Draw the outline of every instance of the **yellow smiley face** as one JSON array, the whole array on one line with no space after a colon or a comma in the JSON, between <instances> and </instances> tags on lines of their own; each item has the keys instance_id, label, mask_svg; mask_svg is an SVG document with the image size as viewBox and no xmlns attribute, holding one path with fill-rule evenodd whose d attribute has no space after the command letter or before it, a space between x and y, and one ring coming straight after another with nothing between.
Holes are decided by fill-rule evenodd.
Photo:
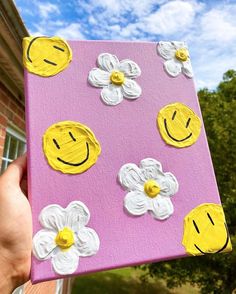
<instances>
[{"instance_id":1,"label":"yellow smiley face","mask_svg":"<svg viewBox=\"0 0 236 294\"><path fill-rule=\"evenodd\" d=\"M63 173L74 174L81 173L85 171L95 164L101 152L101 148L100 145L92 131L86 126L80 123L72 121L63 121L52 125L46 131L43 137L43 150L49 164L53 169L61 171Z\"/></svg>"},{"instance_id":2,"label":"yellow smiley face","mask_svg":"<svg viewBox=\"0 0 236 294\"><path fill-rule=\"evenodd\" d=\"M194 208L185 218L184 221L184 234L182 243L185 248L187 253L193 255L201 255L211 253L230 252L232 249L232 247L227 227L223 210L221 205L217 204L209 203L205 203Z\"/></svg>"},{"instance_id":3,"label":"yellow smiley face","mask_svg":"<svg viewBox=\"0 0 236 294\"><path fill-rule=\"evenodd\" d=\"M27 37L23 39L23 63L29 72L45 77L53 76L64 70L68 66L72 59L72 52L70 47L68 43L62 39L58 37Z\"/></svg>"},{"instance_id":4,"label":"yellow smiley face","mask_svg":"<svg viewBox=\"0 0 236 294\"><path fill-rule=\"evenodd\" d=\"M186 147L191 145L195 143L200 135L201 129L201 122L200 118L196 115L194 111L185 105L181 103L173 103L175 104L170 104L162 108L159 113L157 117L157 124L161 135L163 139L167 144L180 148Z\"/></svg>"}]
</instances>

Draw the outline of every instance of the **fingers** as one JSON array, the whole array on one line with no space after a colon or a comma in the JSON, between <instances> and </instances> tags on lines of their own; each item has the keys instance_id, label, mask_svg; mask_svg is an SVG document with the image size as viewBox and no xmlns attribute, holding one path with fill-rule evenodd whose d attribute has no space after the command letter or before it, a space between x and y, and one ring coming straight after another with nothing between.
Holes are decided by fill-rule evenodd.
<instances>
[{"instance_id":1,"label":"fingers","mask_svg":"<svg viewBox=\"0 0 236 294\"><path fill-rule=\"evenodd\" d=\"M3 179L4 177L4 181L11 182L12 184L16 184L20 185L21 180L23 176L26 171L27 165L27 159L26 152L25 154L15 160L9 165L7 169L2 176Z\"/></svg>"}]
</instances>

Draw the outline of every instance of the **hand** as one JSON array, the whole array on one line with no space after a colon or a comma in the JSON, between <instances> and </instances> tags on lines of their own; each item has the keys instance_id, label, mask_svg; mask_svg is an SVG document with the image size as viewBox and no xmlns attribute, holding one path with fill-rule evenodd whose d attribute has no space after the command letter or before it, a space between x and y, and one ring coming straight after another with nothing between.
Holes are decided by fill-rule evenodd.
<instances>
[{"instance_id":1,"label":"hand","mask_svg":"<svg viewBox=\"0 0 236 294\"><path fill-rule=\"evenodd\" d=\"M32 221L30 204L24 193L26 193L26 154L12 162L4 173L0 178L0 293L5 294L9 294L17 287L28 281L30 273L32 240Z\"/></svg>"}]
</instances>

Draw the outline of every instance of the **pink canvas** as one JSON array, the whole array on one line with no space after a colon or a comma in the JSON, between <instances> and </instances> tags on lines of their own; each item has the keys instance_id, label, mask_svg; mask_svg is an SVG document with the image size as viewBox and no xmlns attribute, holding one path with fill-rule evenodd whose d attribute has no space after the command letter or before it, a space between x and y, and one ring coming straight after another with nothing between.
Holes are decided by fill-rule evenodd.
<instances>
[{"instance_id":1,"label":"pink canvas","mask_svg":"<svg viewBox=\"0 0 236 294\"><path fill-rule=\"evenodd\" d=\"M52 77L44 78L25 71L26 110L27 116L29 198L32 206L34 234L42 229L38 217L44 207L51 204L58 204L65 208L72 200L80 200L90 209L91 217L88 226L96 231L100 240L100 248L96 255L81 259L75 275L120 267L140 264L186 256L185 249L182 244L184 217L195 207L203 203L220 203L217 187L204 128L195 144L186 148L177 148L167 145L162 138L156 125L156 117L161 108L168 104L179 102L186 104L202 119L193 79L188 78L182 74L175 78L169 76L163 69L163 59L156 51L157 43L143 42L79 41L72 41L68 42L73 52L73 60L64 71ZM126 193L118 181L117 176L121 166L127 163L139 164L141 160L150 157L162 162L163 171L169 171L175 175L179 184L179 189L172 199L174 214L165 221L156 220L148 214L138 217L128 214L123 204ZM44 155L42 145L42 138L47 128L53 124L65 120L77 121L86 125L93 131L101 146L102 152L94 166L81 174L64 174L51 168ZM125 99L117 106L107 106L100 99L101 89L92 87L87 80L89 71L95 66L98 55L105 52L115 54L120 60L130 58L140 66L142 73L136 80L143 90L140 99L129 101ZM50 259L41 262L32 256L32 265L31 278L33 283L62 277L53 271Z\"/></svg>"}]
</instances>

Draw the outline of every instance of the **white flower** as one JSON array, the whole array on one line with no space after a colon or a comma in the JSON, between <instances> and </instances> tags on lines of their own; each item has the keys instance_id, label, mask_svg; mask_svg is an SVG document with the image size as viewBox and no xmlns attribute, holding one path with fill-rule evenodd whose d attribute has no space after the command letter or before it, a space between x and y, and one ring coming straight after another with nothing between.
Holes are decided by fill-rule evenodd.
<instances>
[{"instance_id":1,"label":"white flower","mask_svg":"<svg viewBox=\"0 0 236 294\"><path fill-rule=\"evenodd\" d=\"M157 46L157 50L162 57L166 60L164 63L164 67L168 74L174 77L178 76L181 72L182 71L187 77L192 78L193 76L193 72L189 56L189 54L187 46L184 42L178 42L174 41L172 42L168 42L160 41Z\"/></svg>"},{"instance_id":2,"label":"white flower","mask_svg":"<svg viewBox=\"0 0 236 294\"><path fill-rule=\"evenodd\" d=\"M142 91L140 86L133 79L141 75L141 71L138 65L131 60L125 59L120 62L116 56L108 53L103 53L98 56L97 63L99 68L94 68L89 72L88 81L92 86L97 87L103 88L101 92L101 97L105 104L112 105L117 105L122 101L124 97L128 99L135 99L140 96Z\"/></svg>"},{"instance_id":3,"label":"white flower","mask_svg":"<svg viewBox=\"0 0 236 294\"><path fill-rule=\"evenodd\" d=\"M94 255L98 251L100 243L97 233L92 228L85 227L89 221L90 215L88 208L80 201L72 201L65 209L58 205L54 204L45 207L41 212L38 219L43 227L43 229L36 233L33 239L33 252L37 259L44 260L52 258L52 265L55 272L62 275L71 274L76 271L79 263L79 256L84 257Z\"/></svg>"},{"instance_id":4,"label":"white flower","mask_svg":"<svg viewBox=\"0 0 236 294\"><path fill-rule=\"evenodd\" d=\"M163 220L171 216L174 210L170 197L174 195L178 190L178 184L177 180L173 174L169 172L163 173L161 163L151 158L146 158L140 162L140 167L134 164L130 163L123 165L120 170L118 176L120 182L123 187L129 191L124 198L124 205L130 214L135 215L142 215L149 211L150 211L154 218Z\"/></svg>"}]
</instances>

